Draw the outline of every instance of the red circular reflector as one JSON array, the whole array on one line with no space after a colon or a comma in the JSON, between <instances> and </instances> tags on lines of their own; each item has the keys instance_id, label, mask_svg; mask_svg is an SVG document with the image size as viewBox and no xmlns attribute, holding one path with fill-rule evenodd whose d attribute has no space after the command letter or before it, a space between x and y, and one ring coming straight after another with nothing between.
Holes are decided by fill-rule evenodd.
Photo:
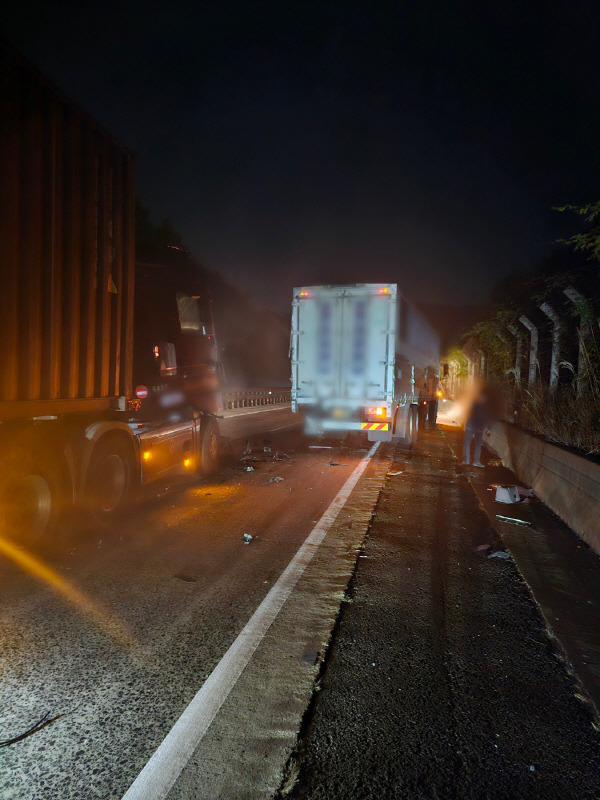
<instances>
[{"instance_id":1,"label":"red circular reflector","mask_svg":"<svg viewBox=\"0 0 600 800\"><path fill-rule=\"evenodd\" d=\"M146 398L148 394L148 390L147 386L143 385L138 385L135 390L135 394L137 398L142 399Z\"/></svg>"}]
</instances>

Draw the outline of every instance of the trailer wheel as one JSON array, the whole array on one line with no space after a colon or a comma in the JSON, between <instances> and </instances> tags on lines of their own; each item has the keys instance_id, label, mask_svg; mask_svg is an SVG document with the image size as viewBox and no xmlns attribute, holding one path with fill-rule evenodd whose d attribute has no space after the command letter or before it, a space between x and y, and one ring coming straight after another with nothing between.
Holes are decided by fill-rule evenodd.
<instances>
[{"instance_id":1,"label":"trailer wheel","mask_svg":"<svg viewBox=\"0 0 600 800\"><path fill-rule=\"evenodd\" d=\"M410 444L417 441L420 429L421 429L420 423L420 419L419 406L415 405L411 405L409 413L410 436L409 443Z\"/></svg>"},{"instance_id":2,"label":"trailer wheel","mask_svg":"<svg viewBox=\"0 0 600 800\"><path fill-rule=\"evenodd\" d=\"M218 470L220 462L220 440L218 424L214 418L207 416L203 423L201 431L200 460L198 471L204 475L208 475L212 474Z\"/></svg>"},{"instance_id":3,"label":"trailer wheel","mask_svg":"<svg viewBox=\"0 0 600 800\"><path fill-rule=\"evenodd\" d=\"M134 461L132 447L123 437L111 436L100 440L93 451L86 478L86 497L88 507L95 521L101 525L107 525L121 511L124 505L133 481Z\"/></svg>"},{"instance_id":4,"label":"trailer wheel","mask_svg":"<svg viewBox=\"0 0 600 800\"><path fill-rule=\"evenodd\" d=\"M9 458L2 466L2 474L0 478L0 535L5 535L13 541L29 545L39 544L52 530L57 521L59 504L61 495L60 471L56 465L43 465L26 457L24 458Z\"/></svg>"}]
</instances>

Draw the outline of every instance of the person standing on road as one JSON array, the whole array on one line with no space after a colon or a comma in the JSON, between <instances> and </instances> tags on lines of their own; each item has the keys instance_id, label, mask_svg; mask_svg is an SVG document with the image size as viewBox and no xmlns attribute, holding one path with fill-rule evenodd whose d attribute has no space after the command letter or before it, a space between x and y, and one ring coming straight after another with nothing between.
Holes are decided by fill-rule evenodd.
<instances>
[{"instance_id":1,"label":"person standing on road","mask_svg":"<svg viewBox=\"0 0 600 800\"><path fill-rule=\"evenodd\" d=\"M482 439L483 433L487 427L490 420L489 400L485 390L481 390L475 399L473 403L465 426L462 465L471 465L471 442L474 441L474 458L472 465L479 468L484 466L481 462Z\"/></svg>"}]
</instances>

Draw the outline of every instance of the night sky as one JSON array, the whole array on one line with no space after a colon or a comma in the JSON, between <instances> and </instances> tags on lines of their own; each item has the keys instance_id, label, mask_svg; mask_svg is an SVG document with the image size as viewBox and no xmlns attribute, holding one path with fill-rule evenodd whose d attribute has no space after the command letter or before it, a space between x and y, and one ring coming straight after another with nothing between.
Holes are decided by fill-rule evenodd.
<instances>
[{"instance_id":1,"label":"night sky","mask_svg":"<svg viewBox=\"0 0 600 800\"><path fill-rule=\"evenodd\" d=\"M566 230L566 221L551 206L600 199L600 2L404 2L170 2L156 3L7 1L0 15L3 35L137 156L137 194L157 219L169 217L195 256L285 314L293 285L334 282L395 281L415 300L459 304L482 303L497 280L513 270L534 267ZM569 220L569 232L581 223Z\"/></svg>"}]
</instances>

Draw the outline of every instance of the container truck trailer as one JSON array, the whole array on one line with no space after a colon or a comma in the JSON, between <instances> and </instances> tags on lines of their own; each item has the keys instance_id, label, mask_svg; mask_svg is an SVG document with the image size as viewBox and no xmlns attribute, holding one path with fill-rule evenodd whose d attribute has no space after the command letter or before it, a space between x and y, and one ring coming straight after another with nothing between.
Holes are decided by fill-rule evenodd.
<instances>
[{"instance_id":1,"label":"container truck trailer","mask_svg":"<svg viewBox=\"0 0 600 800\"><path fill-rule=\"evenodd\" d=\"M292 387L292 410L303 413L306 434L318 436L327 433L366 432L369 441L389 441L393 439L409 443L416 438L419 424L427 414L432 418L437 400L439 365L439 337L424 318L399 291L396 284L357 284L351 285L302 287L294 289L291 338Z\"/></svg>"},{"instance_id":2,"label":"container truck trailer","mask_svg":"<svg viewBox=\"0 0 600 800\"><path fill-rule=\"evenodd\" d=\"M68 511L104 523L120 510L135 487L174 473L213 469L218 459L219 367L207 294L186 256L175 250L157 259L154 254L135 260L134 158L7 45L1 45L0 158L0 217L2 249L0 256L0 535L27 542L49 534Z\"/></svg>"}]
</instances>

